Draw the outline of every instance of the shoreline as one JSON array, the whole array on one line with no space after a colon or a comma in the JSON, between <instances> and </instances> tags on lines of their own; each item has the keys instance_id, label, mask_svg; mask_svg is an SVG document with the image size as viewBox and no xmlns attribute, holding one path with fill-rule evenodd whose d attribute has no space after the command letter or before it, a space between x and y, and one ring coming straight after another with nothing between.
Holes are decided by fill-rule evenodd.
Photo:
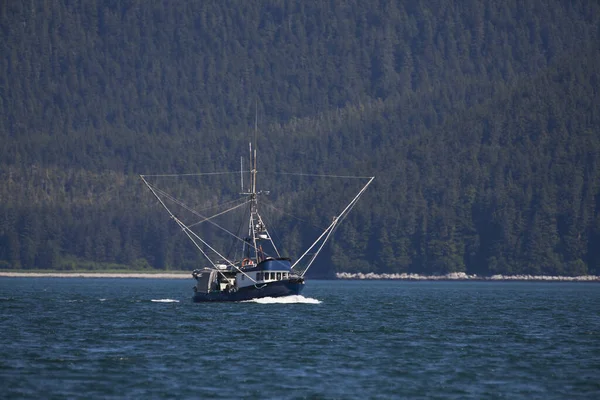
<instances>
[{"instance_id":1,"label":"shoreline","mask_svg":"<svg viewBox=\"0 0 600 400\"><path fill-rule=\"evenodd\" d=\"M498 275L488 276L468 275L464 273L452 273L445 275L430 275L408 274L407 273L397 274L353 273L341 272L336 274L335 280L392 280L415 281L534 281L557 282L600 282L600 276L595 275L575 276L518 275ZM184 271L174 272L59 272L55 271L43 272L22 272L0 271L0 277L17 278L128 278L151 279L191 279L191 272Z\"/></svg>"},{"instance_id":2,"label":"shoreline","mask_svg":"<svg viewBox=\"0 0 600 400\"><path fill-rule=\"evenodd\" d=\"M340 272L342 273L336 273L336 278L342 280L398 280L421 281L535 281L558 282L600 282L600 276L594 275L572 276L558 276L536 275L497 275L487 276L469 275L465 273L452 273L444 275L430 275L408 274L407 273L397 274L353 273Z\"/></svg>"}]
</instances>

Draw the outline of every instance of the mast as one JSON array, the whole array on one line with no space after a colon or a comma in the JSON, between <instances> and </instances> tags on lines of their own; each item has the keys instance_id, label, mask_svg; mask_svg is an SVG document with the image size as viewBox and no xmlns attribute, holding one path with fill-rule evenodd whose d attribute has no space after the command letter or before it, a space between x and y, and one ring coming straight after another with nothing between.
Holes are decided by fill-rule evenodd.
<instances>
[{"instance_id":1,"label":"mast","mask_svg":"<svg viewBox=\"0 0 600 400\"><path fill-rule=\"evenodd\" d=\"M253 181L254 183L253 188L253 192L255 196L256 194L256 182L257 162L257 111L257 104L255 107L255 119L254 140L254 163L253 174L254 178Z\"/></svg>"},{"instance_id":2,"label":"mast","mask_svg":"<svg viewBox=\"0 0 600 400\"><path fill-rule=\"evenodd\" d=\"M268 194L268 191L257 191L257 140L258 134L257 111L255 116L254 137L254 147L251 142L249 143L250 153L251 179L249 192L245 193L249 196L250 208L250 212L248 238L248 246L253 248L255 257L251 257L251 252L248 248L248 257L253 258L255 265L259 263L264 254L259 242L264 241L269 242L278 257L280 257L279 252L268 231L258 210L258 196L262 194Z\"/></svg>"},{"instance_id":3,"label":"mast","mask_svg":"<svg viewBox=\"0 0 600 400\"><path fill-rule=\"evenodd\" d=\"M256 233L256 229L260 218L258 215L258 209L257 198L256 185L257 163L257 105L255 105L255 118L254 141L254 153L250 155L254 157L251 159L252 171L252 180L251 203L250 230L254 249L255 257L255 262L257 265L259 261Z\"/></svg>"},{"instance_id":4,"label":"mast","mask_svg":"<svg viewBox=\"0 0 600 400\"><path fill-rule=\"evenodd\" d=\"M249 238L251 239L255 254L254 255L256 265L259 261L258 258L257 243L255 229L257 222L257 204L256 181L256 148L252 153L252 146L250 143L250 153L251 157L250 162L251 168L251 190L249 194L250 200L250 209L249 232Z\"/></svg>"}]
</instances>

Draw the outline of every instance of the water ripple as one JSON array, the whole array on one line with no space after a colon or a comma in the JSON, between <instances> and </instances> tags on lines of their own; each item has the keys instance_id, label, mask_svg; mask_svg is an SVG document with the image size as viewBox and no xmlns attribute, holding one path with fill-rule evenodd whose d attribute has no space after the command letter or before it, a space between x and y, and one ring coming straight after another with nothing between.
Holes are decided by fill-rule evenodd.
<instances>
[{"instance_id":1,"label":"water ripple","mask_svg":"<svg viewBox=\"0 0 600 400\"><path fill-rule=\"evenodd\" d=\"M502 398L587 399L600 398L600 290L597 284L582 283L309 281L304 296L237 303L192 304L189 281L175 280L97 279L40 279L0 278L0 322L4 330L0 338L0 379L3 383L3 398L237 398L254 399L277 398L307 399L360 398L430 398L461 399Z\"/></svg>"}]
</instances>

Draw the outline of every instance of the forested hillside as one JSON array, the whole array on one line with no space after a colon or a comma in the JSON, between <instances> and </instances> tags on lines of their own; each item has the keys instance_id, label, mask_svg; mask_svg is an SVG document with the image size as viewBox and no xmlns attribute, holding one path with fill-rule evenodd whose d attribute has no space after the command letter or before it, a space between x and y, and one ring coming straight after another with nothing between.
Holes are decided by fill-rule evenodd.
<instances>
[{"instance_id":1,"label":"forested hillside","mask_svg":"<svg viewBox=\"0 0 600 400\"><path fill-rule=\"evenodd\" d=\"M372 1L234 1L36 0L0 2L0 269L56 269L120 267L188 270L201 264L201 256L185 241L138 178L138 174L238 170L258 117L261 168L275 170L377 176L374 183L336 234L313 273L327 275L334 271L505 274L523 273L565 275L600 274L600 7L596 1ZM310 244L314 234L281 217L293 237L292 249ZM314 198L295 212L302 219L330 218ZM206 189L187 187L193 195L207 195ZM335 190L326 203L338 201Z\"/></svg>"}]
</instances>

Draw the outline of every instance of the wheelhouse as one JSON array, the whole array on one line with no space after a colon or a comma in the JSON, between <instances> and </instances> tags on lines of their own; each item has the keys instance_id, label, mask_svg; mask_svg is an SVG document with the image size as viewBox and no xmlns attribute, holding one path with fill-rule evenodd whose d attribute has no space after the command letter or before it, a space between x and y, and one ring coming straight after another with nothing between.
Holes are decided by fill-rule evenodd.
<instances>
[{"instance_id":1,"label":"wheelhouse","mask_svg":"<svg viewBox=\"0 0 600 400\"><path fill-rule=\"evenodd\" d=\"M251 264L245 265L236 275L236 284L240 287L256 284L262 284L277 281L288 280L293 275L294 275L291 269L291 262L289 258L268 258L255 265Z\"/></svg>"}]
</instances>

